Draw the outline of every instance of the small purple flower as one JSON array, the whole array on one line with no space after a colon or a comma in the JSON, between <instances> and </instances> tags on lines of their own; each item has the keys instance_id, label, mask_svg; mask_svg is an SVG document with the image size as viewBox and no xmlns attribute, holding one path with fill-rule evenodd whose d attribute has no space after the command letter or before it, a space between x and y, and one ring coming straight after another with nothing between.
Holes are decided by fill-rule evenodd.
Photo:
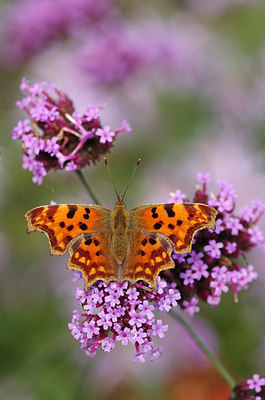
<instances>
[{"instance_id":1,"label":"small purple flower","mask_svg":"<svg viewBox=\"0 0 265 400\"><path fill-rule=\"evenodd\" d=\"M103 339L101 343L102 349L106 352L110 352L110 350L111 350L115 347L114 340L110 338L106 338L104 339Z\"/></svg>"},{"instance_id":2,"label":"small purple flower","mask_svg":"<svg viewBox=\"0 0 265 400\"><path fill-rule=\"evenodd\" d=\"M125 329L119 331L119 333L116 338L116 340L122 341L121 342L122 345L127 345L130 339L131 335L131 330L127 327L123 328Z\"/></svg>"},{"instance_id":3,"label":"small purple flower","mask_svg":"<svg viewBox=\"0 0 265 400\"><path fill-rule=\"evenodd\" d=\"M146 356L146 354L142 353L137 353L134 358L134 362L136 363L141 362L139 363L143 363L147 360L145 360Z\"/></svg>"},{"instance_id":4,"label":"small purple flower","mask_svg":"<svg viewBox=\"0 0 265 400\"><path fill-rule=\"evenodd\" d=\"M210 240L209 243L209 245L204 246L204 251L208 253L211 257L216 259L220 258L221 254L221 253L220 249L224 247L223 243L221 242L216 242L216 240Z\"/></svg>"},{"instance_id":5,"label":"small purple flower","mask_svg":"<svg viewBox=\"0 0 265 400\"><path fill-rule=\"evenodd\" d=\"M92 120L97 119L99 118L99 114L100 110L101 109L97 108L90 104L91 105L88 105L85 111L85 114L88 122Z\"/></svg>"},{"instance_id":6,"label":"small purple flower","mask_svg":"<svg viewBox=\"0 0 265 400\"><path fill-rule=\"evenodd\" d=\"M182 304L182 305L184 308L184 312L192 316L200 311L200 309L197 305L198 301L198 299L194 298L193 297L190 301L184 300Z\"/></svg>"},{"instance_id":7,"label":"small purple flower","mask_svg":"<svg viewBox=\"0 0 265 400\"><path fill-rule=\"evenodd\" d=\"M139 304L139 308L141 311L143 313L141 314L146 316L148 320L152 320L154 317L154 313L152 311L154 310L154 306L151 304L146 300L144 300L142 304ZM173 304L175 306L177 306L177 304L175 301L175 305ZM169 292L172 291L172 289L169 289ZM173 291L174 292L173 295L175 295L175 292Z\"/></svg>"},{"instance_id":8,"label":"small purple flower","mask_svg":"<svg viewBox=\"0 0 265 400\"><path fill-rule=\"evenodd\" d=\"M154 324L152 325L153 333L154 336L158 335L161 338L165 337L164 336L164 331L165 333L168 329L168 325L162 325L162 320L157 320L156 324Z\"/></svg>"},{"instance_id":9,"label":"small purple flower","mask_svg":"<svg viewBox=\"0 0 265 400\"><path fill-rule=\"evenodd\" d=\"M112 142L115 135L116 134L112 131L111 130L109 126L107 126L103 129L97 129L97 132L96 130L95 135L100 136L100 143Z\"/></svg>"},{"instance_id":10,"label":"small purple flower","mask_svg":"<svg viewBox=\"0 0 265 400\"><path fill-rule=\"evenodd\" d=\"M247 380L247 383L249 387L249 389L254 389L256 393L262 392L261 391L261 386L265 386L265 378L259 378L261 377L257 374L254 374L252 378Z\"/></svg>"},{"instance_id":11,"label":"small purple flower","mask_svg":"<svg viewBox=\"0 0 265 400\"><path fill-rule=\"evenodd\" d=\"M31 127L29 126L30 122L29 119L25 119L22 121L18 121L17 125L12 131L12 137L13 139L17 139L21 137L24 133L28 133L31 131Z\"/></svg>"},{"instance_id":12,"label":"small purple flower","mask_svg":"<svg viewBox=\"0 0 265 400\"><path fill-rule=\"evenodd\" d=\"M216 222L216 224L214 232L217 234L218 234L225 230L225 227L223 225L223 221L221 219L217 219ZM214 230L210 230L211 232Z\"/></svg>"},{"instance_id":13,"label":"small purple flower","mask_svg":"<svg viewBox=\"0 0 265 400\"><path fill-rule=\"evenodd\" d=\"M177 191L170 193L170 199L169 197L168 202L173 202L182 203L185 198L186 200L186 195L179 190L175 190Z\"/></svg>"},{"instance_id":14,"label":"small purple flower","mask_svg":"<svg viewBox=\"0 0 265 400\"><path fill-rule=\"evenodd\" d=\"M104 330L107 330L112 324L111 319L109 313L105 313L104 310L101 310L98 314L99 318L100 317L97 322L98 327L99 326L102 326Z\"/></svg>"},{"instance_id":15,"label":"small purple flower","mask_svg":"<svg viewBox=\"0 0 265 400\"><path fill-rule=\"evenodd\" d=\"M201 260L204 256L205 255L201 252L197 253L196 251L192 250L187 259L187 262L190 264L194 264Z\"/></svg>"},{"instance_id":16,"label":"small purple flower","mask_svg":"<svg viewBox=\"0 0 265 400\"><path fill-rule=\"evenodd\" d=\"M248 233L251 237L251 242L258 246L261 244L264 244L264 234L262 230L257 226L252 227L254 228L248 228Z\"/></svg>"},{"instance_id":17,"label":"small purple flower","mask_svg":"<svg viewBox=\"0 0 265 400\"><path fill-rule=\"evenodd\" d=\"M185 272L181 272L179 275L181 279L182 278L183 279L183 283L184 285L188 285L192 286L194 282L194 275L192 270L191 269L187 269Z\"/></svg>"},{"instance_id":18,"label":"small purple flower","mask_svg":"<svg viewBox=\"0 0 265 400\"><path fill-rule=\"evenodd\" d=\"M83 327L83 333L85 333L87 337L87 338L91 339L93 335L98 335L100 330L100 328L96 326L95 327L96 323L94 320L90 320L89 322L87 321L84 322Z\"/></svg>"},{"instance_id":19,"label":"small purple flower","mask_svg":"<svg viewBox=\"0 0 265 400\"><path fill-rule=\"evenodd\" d=\"M209 274L208 269L208 265L206 264L201 260L200 260L196 262L191 266L191 269L193 272L192 276L197 280L201 280L202 277L207 278L208 278Z\"/></svg>"},{"instance_id":20,"label":"small purple flower","mask_svg":"<svg viewBox=\"0 0 265 400\"><path fill-rule=\"evenodd\" d=\"M123 120L121 127L122 130L129 132L131 131L131 127L129 123L128 124L127 120Z\"/></svg>"},{"instance_id":21,"label":"small purple flower","mask_svg":"<svg viewBox=\"0 0 265 400\"><path fill-rule=\"evenodd\" d=\"M74 161L69 161L66 166L65 169L67 171L73 171L77 169L78 169L77 163L76 165Z\"/></svg>"},{"instance_id":22,"label":"small purple flower","mask_svg":"<svg viewBox=\"0 0 265 400\"><path fill-rule=\"evenodd\" d=\"M238 235L239 231L239 230L243 229L243 225L239 222L239 219L234 217L230 217L226 223L226 227L231 230L231 234L234 235Z\"/></svg>"},{"instance_id":23,"label":"small purple flower","mask_svg":"<svg viewBox=\"0 0 265 400\"><path fill-rule=\"evenodd\" d=\"M155 361L153 360L160 358L162 355L163 348L155 348L157 349L153 349L151 353L151 361Z\"/></svg>"},{"instance_id":24,"label":"small purple flower","mask_svg":"<svg viewBox=\"0 0 265 400\"><path fill-rule=\"evenodd\" d=\"M228 253L228 254L232 254L236 251L237 247L237 243L235 242L228 242L225 247L225 248Z\"/></svg>"},{"instance_id":25,"label":"small purple flower","mask_svg":"<svg viewBox=\"0 0 265 400\"><path fill-rule=\"evenodd\" d=\"M201 173L199 172L197 175L197 177L198 181L202 183L203 184L204 184L210 181L211 180L211 176L209 172Z\"/></svg>"},{"instance_id":26,"label":"small purple flower","mask_svg":"<svg viewBox=\"0 0 265 400\"><path fill-rule=\"evenodd\" d=\"M129 323L131 326L136 325L137 328L141 327L146 321L146 320L143 315L145 314L142 312L137 313L134 308L129 312L130 318Z\"/></svg>"}]
</instances>

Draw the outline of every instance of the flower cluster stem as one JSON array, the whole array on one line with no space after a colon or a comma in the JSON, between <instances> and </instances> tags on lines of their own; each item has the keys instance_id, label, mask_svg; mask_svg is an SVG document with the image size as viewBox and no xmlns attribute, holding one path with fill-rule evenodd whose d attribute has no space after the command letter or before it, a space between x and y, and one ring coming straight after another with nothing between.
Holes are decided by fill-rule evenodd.
<instances>
[{"instance_id":1,"label":"flower cluster stem","mask_svg":"<svg viewBox=\"0 0 265 400\"><path fill-rule=\"evenodd\" d=\"M81 170L77 170L75 171L81 182L92 199L95 203L100 205L100 202L93 191L88 183L85 178Z\"/></svg>"},{"instance_id":2,"label":"flower cluster stem","mask_svg":"<svg viewBox=\"0 0 265 400\"><path fill-rule=\"evenodd\" d=\"M178 321L191 336L201 349L207 357L214 365L226 381L230 386L232 388L236 385L235 381L231 375L226 369L220 361L204 343L198 336L194 330L191 327L176 311L172 310L168 311L174 319Z\"/></svg>"}]
</instances>

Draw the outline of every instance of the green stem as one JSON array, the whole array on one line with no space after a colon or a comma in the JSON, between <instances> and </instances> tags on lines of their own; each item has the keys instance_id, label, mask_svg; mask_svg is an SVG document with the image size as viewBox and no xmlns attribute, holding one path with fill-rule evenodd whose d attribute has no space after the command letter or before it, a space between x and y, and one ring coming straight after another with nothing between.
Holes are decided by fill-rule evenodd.
<instances>
[{"instance_id":1,"label":"green stem","mask_svg":"<svg viewBox=\"0 0 265 400\"><path fill-rule=\"evenodd\" d=\"M207 357L210 361L211 360L214 365L226 381L230 386L232 389L236 384L233 378L230 374L225 368L220 361L209 349L202 341L197 335L196 333L190 326L176 311L172 310L171 309L170 313L172 317L180 323L191 336L201 349Z\"/></svg>"},{"instance_id":2,"label":"green stem","mask_svg":"<svg viewBox=\"0 0 265 400\"><path fill-rule=\"evenodd\" d=\"M100 205L100 202L92 190L90 186L86 180L81 170L77 170L75 171L81 182L85 188L92 199L95 203Z\"/></svg>"}]
</instances>

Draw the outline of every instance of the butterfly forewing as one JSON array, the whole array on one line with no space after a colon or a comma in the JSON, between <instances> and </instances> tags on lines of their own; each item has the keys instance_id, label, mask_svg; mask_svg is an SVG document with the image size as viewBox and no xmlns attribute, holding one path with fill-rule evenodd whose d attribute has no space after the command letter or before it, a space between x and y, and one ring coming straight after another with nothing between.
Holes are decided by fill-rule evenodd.
<instances>
[{"instance_id":1,"label":"butterfly forewing","mask_svg":"<svg viewBox=\"0 0 265 400\"><path fill-rule=\"evenodd\" d=\"M213 208L207 205L198 203L166 203L164 204L143 205L131 210L131 217L134 222L135 226L143 232L152 232L159 233L169 238L173 244L176 252L179 253L183 253L190 252L193 238L196 231L206 228L214 228L217 211Z\"/></svg>"},{"instance_id":2,"label":"butterfly forewing","mask_svg":"<svg viewBox=\"0 0 265 400\"><path fill-rule=\"evenodd\" d=\"M104 280L106 283L112 280L116 280L116 273L113 266L115 265L114 261L110 259L109 251L107 233L103 232L96 235L90 234L85 234L82 236L77 238L69 247L70 258L68 262L67 267L71 269L78 270L83 274L87 288L94 282L98 280Z\"/></svg>"},{"instance_id":3,"label":"butterfly forewing","mask_svg":"<svg viewBox=\"0 0 265 400\"><path fill-rule=\"evenodd\" d=\"M110 212L103 207L96 205L86 205L64 204L58 205L48 205L35 208L27 212L25 216L26 216L28 224L28 233L37 230L44 232L48 237L51 249L51 254L63 254L72 240L78 236L85 233L96 232L106 228L109 224Z\"/></svg>"},{"instance_id":4,"label":"butterfly forewing","mask_svg":"<svg viewBox=\"0 0 265 400\"><path fill-rule=\"evenodd\" d=\"M143 280L154 286L156 285L156 279L160 271L174 267L175 265L171 257L172 247L169 241L162 236L154 233L149 235L134 231L133 231L130 239L131 245L130 252L130 256L124 267L123 280L128 280L132 282L135 282L139 280Z\"/></svg>"}]
</instances>

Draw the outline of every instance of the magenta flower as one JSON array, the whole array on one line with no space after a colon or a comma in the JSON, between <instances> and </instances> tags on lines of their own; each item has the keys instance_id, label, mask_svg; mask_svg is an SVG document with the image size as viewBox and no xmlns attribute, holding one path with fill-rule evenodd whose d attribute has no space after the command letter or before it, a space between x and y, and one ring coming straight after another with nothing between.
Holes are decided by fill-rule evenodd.
<instances>
[{"instance_id":1,"label":"magenta flower","mask_svg":"<svg viewBox=\"0 0 265 400\"><path fill-rule=\"evenodd\" d=\"M113 140L114 135L115 137L115 132L113 132L111 131L109 126L107 126L103 129L97 129L97 132L96 130L95 135L100 136L100 143L112 142Z\"/></svg>"},{"instance_id":2,"label":"magenta flower","mask_svg":"<svg viewBox=\"0 0 265 400\"><path fill-rule=\"evenodd\" d=\"M264 400L265 398L265 379L264 377L260 377L258 374L254 374L252 378L253 379L248 379L244 381L241 381L233 390L232 394L231 399L238 400L248 400L252 399L259 400Z\"/></svg>"},{"instance_id":3,"label":"magenta flower","mask_svg":"<svg viewBox=\"0 0 265 400\"><path fill-rule=\"evenodd\" d=\"M113 281L108 285L100 281L90 287L88 293L77 287L75 297L82 311L74 310L72 321L68 325L74 338L79 341L81 347L89 357L94 357L98 349L101 348L108 352L115 347L115 341L120 341L122 345L134 344L136 351L136 355L133 362L145 362L148 353L152 361L162 355L162 349L154 346L152 336L157 336L162 339L169 326L163 324L162 319L156 319L154 312L155 309L168 312L173 307L177 306L177 303L180 299L180 295L174 284L168 284L158 277L157 284L158 289L156 292L149 286L137 284L130 288L127 281L120 284ZM163 309L161 309L162 302L167 306Z\"/></svg>"},{"instance_id":4,"label":"magenta flower","mask_svg":"<svg viewBox=\"0 0 265 400\"><path fill-rule=\"evenodd\" d=\"M205 230L197 232L193 245L193 251L189 254L172 254L177 268L161 272L161 277L169 283L175 282L181 294L180 304L186 313L192 315L200 310L198 299L203 300L213 307L220 303L222 294L228 292L231 287L236 299L239 291L246 289L253 280L257 279L257 275L252 265L240 265L239 256L249 251L254 247L264 248L265 241L264 233L257 224L260 219L265 212L265 205L259 200L252 200L252 207L244 207L239 210L239 215L235 212L237 197L236 191L229 182L218 180L220 189L216 196L208 196L206 185L210 180L210 173L199 174L198 179L201 186L197 187L192 201L211 205L218 210L215 230ZM187 197L178 189L175 193L171 193L170 201L188 201ZM161 305L166 309L166 304Z\"/></svg>"},{"instance_id":5,"label":"magenta flower","mask_svg":"<svg viewBox=\"0 0 265 400\"><path fill-rule=\"evenodd\" d=\"M102 127L99 117L100 108L96 108L91 105L87 106L85 114L77 113L75 110L72 102L68 96L51 85L47 85L45 82L35 83L31 88L25 79L23 79L20 88L25 92L25 96L22 100L17 102L18 107L24 110L30 118L19 122L12 132L13 139L20 139L22 143L23 159L23 169L29 169L33 174L33 182L39 184L43 183L43 177L52 169L64 169L69 172L77 170L91 164L97 163L103 155L110 151L117 134L124 130L130 131L130 126L125 120L119 129L112 131L109 126Z\"/></svg>"},{"instance_id":6,"label":"magenta flower","mask_svg":"<svg viewBox=\"0 0 265 400\"><path fill-rule=\"evenodd\" d=\"M254 374L252 378L247 380L247 383L249 387L249 389L254 389L256 393L262 392L261 391L261 386L265 386L265 378L260 378L258 374Z\"/></svg>"}]
</instances>

